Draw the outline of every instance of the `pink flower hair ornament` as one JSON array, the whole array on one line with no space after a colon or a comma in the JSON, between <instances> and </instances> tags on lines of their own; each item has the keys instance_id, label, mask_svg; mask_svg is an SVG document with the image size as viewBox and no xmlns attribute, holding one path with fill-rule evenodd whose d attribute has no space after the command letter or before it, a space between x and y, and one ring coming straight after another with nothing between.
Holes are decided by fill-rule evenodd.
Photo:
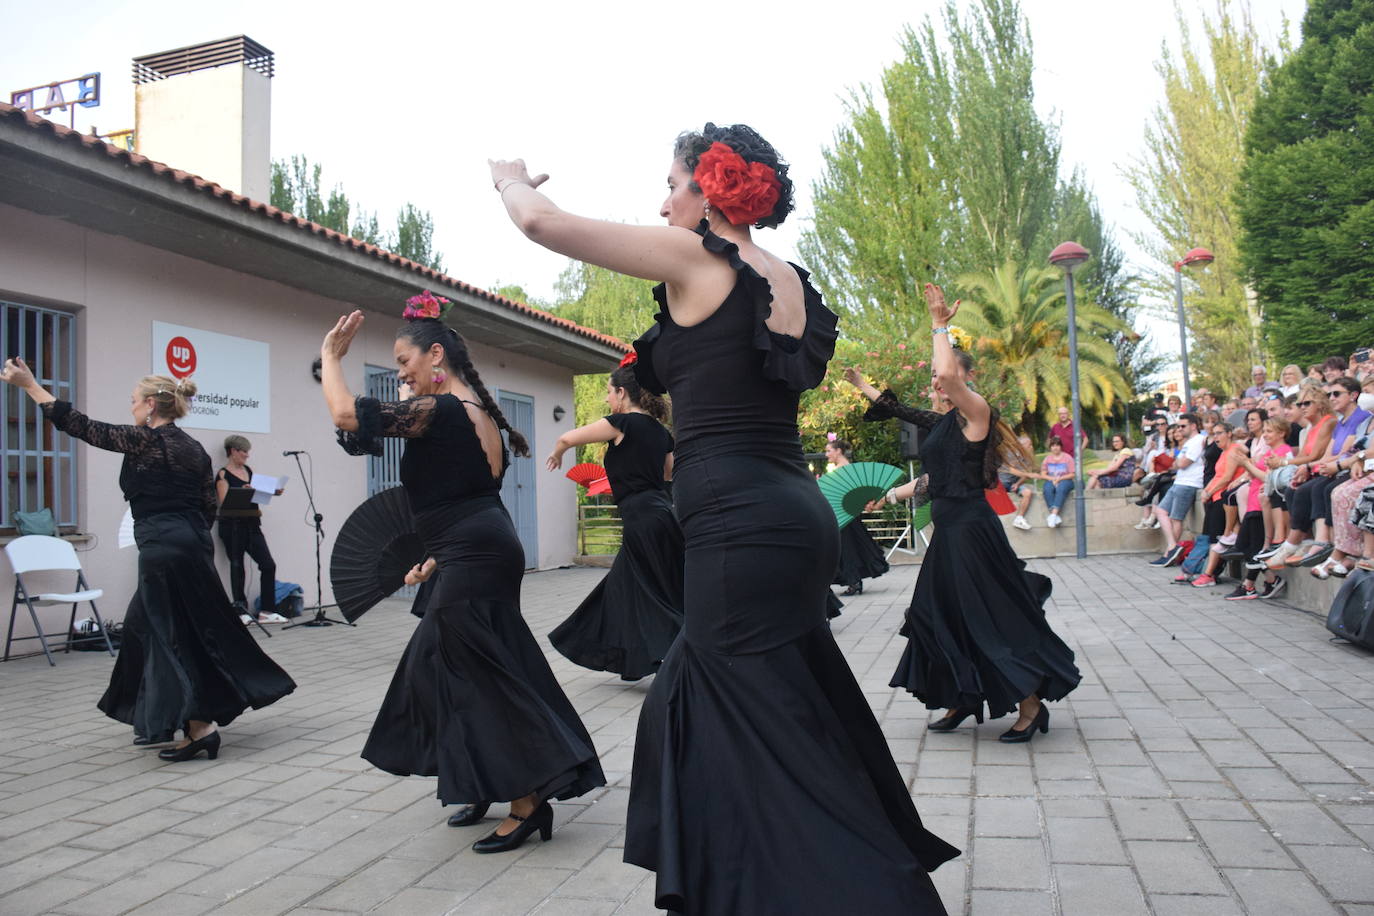
<instances>
[{"instance_id":1,"label":"pink flower hair ornament","mask_svg":"<svg viewBox=\"0 0 1374 916\"><path fill-rule=\"evenodd\" d=\"M403 318L409 320L430 318L439 319L447 307L452 303L443 297L437 297L426 289L422 294L408 298L403 313Z\"/></svg>"}]
</instances>

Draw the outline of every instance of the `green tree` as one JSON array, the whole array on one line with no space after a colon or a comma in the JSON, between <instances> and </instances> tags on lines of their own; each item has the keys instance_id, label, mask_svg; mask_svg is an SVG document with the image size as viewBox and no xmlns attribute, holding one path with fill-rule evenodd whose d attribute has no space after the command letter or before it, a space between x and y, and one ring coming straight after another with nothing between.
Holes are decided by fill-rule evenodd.
<instances>
[{"instance_id":1,"label":"green tree","mask_svg":"<svg viewBox=\"0 0 1374 916\"><path fill-rule=\"evenodd\" d=\"M333 230L381 247L436 270L443 270L442 256L432 247L433 223L429 213L407 203L398 214L396 228L391 234L382 232L376 213L356 208L340 185L336 185L325 194L322 184L322 165L311 164L305 156L294 155L288 160L272 161L270 202L273 206Z\"/></svg>"},{"instance_id":2,"label":"green tree","mask_svg":"<svg viewBox=\"0 0 1374 916\"><path fill-rule=\"evenodd\" d=\"M1033 55L1029 31L1016 0L982 0L963 18L952 1L945 8L940 29L928 17L919 29L904 30L901 59L884 70L880 92L865 86L850 96L846 116L813 189L815 215L812 227L802 233L800 248L828 302L847 316L846 333L912 337L926 327L921 283L948 279L1012 259L1025 263L1044 234L1056 194L1059 153L1057 130L1036 114L1032 87Z\"/></svg>"},{"instance_id":3,"label":"green tree","mask_svg":"<svg viewBox=\"0 0 1374 916\"><path fill-rule=\"evenodd\" d=\"M1069 402L1070 393L1067 303L1061 273L1053 267L1022 268L1008 260L995 270L960 276L958 286L968 294L955 321L974 337L969 351L978 358L978 388L1013 426L1022 420L1021 410L1049 421L1057 407ZM1086 298L1076 300L1080 390L1082 405L1104 417L1119 399L1129 399L1131 393L1109 336L1125 329L1121 320Z\"/></svg>"},{"instance_id":4,"label":"green tree","mask_svg":"<svg viewBox=\"0 0 1374 916\"><path fill-rule=\"evenodd\" d=\"M1273 73L1255 107L1245 140L1246 159L1237 196L1242 230L1240 250L1245 270L1265 310L1265 339L1280 361L1313 362L1331 355L1344 355L1374 340L1374 135L1374 0L1310 0L1304 20L1301 46Z\"/></svg>"},{"instance_id":5,"label":"green tree","mask_svg":"<svg viewBox=\"0 0 1374 916\"><path fill-rule=\"evenodd\" d=\"M1234 394L1250 384L1250 366L1265 362L1260 305L1244 283L1238 248L1239 225L1234 200L1244 160L1243 141L1267 70L1272 66L1272 53L1265 48L1250 17L1248 3L1219 0L1214 18L1204 18L1202 48L1195 47L1182 5L1175 10L1182 41L1177 52L1165 46L1156 68L1163 82L1165 96L1145 130L1145 153L1125 170L1140 207L1152 223L1153 233L1138 235L1136 241L1149 253L1155 268L1146 278L1146 286L1172 315L1175 277L1172 265L1191 247L1208 247L1217 258L1208 270L1187 273L1185 308L1195 374L1211 385Z\"/></svg>"}]
</instances>

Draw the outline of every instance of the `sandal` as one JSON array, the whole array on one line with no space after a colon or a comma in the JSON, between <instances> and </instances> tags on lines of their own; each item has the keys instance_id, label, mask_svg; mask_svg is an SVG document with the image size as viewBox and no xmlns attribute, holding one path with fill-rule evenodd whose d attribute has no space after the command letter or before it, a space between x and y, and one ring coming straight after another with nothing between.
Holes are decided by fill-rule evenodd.
<instances>
[{"instance_id":1,"label":"sandal","mask_svg":"<svg viewBox=\"0 0 1374 916\"><path fill-rule=\"evenodd\" d=\"M273 612L271 613L260 613L257 618L257 622L261 624L283 624L288 622L287 618L277 613Z\"/></svg>"},{"instance_id":2,"label":"sandal","mask_svg":"<svg viewBox=\"0 0 1374 916\"><path fill-rule=\"evenodd\" d=\"M1326 580L1330 577L1333 567L1338 564L1334 559L1328 558L1317 565L1309 569L1309 573L1315 578L1322 580Z\"/></svg>"},{"instance_id":3,"label":"sandal","mask_svg":"<svg viewBox=\"0 0 1374 916\"><path fill-rule=\"evenodd\" d=\"M1315 567L1325 562L1334 552L1334 545L1330 543L1316 542L1308 553L1295 565L1307 567Z\"/></svg>"}]
</instances>

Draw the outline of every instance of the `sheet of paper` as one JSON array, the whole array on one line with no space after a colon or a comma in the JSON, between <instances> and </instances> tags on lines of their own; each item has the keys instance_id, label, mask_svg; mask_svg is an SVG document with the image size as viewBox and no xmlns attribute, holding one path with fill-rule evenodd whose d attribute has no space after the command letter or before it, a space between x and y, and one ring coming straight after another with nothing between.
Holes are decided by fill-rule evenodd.
<instances>
[{"instance_id":1,"label":"sheet of paper","mask_svg":"<svg viewBox=\"0 0 1374 916\"><path fill-rule=\"evenodd\" d=\"M275 477L263 474L253 473L250 483L254 491L252 498L253 504L264 505L270 504L271 498L279 490L283 490L289 480L288 476Z\"/></svg>"}]
</instances>

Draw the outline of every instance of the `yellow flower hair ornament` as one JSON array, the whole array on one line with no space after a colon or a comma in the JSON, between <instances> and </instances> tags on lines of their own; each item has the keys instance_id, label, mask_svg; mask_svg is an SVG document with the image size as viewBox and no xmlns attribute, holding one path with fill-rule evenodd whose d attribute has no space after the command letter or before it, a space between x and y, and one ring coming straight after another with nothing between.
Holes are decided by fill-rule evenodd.
<instances>
[{"instance_id":1,"label":"yellow flower hair ornament","mask_svg":"<svg viewBox=\"0 0 1374 916\"><path fill-rule=\"evenodd\" d=\"M973 341L971 334L962 328L957 326L949 325L947 331L948 337L951 344L955 349L968 350Z\"/></svg>"}]
</instances>

